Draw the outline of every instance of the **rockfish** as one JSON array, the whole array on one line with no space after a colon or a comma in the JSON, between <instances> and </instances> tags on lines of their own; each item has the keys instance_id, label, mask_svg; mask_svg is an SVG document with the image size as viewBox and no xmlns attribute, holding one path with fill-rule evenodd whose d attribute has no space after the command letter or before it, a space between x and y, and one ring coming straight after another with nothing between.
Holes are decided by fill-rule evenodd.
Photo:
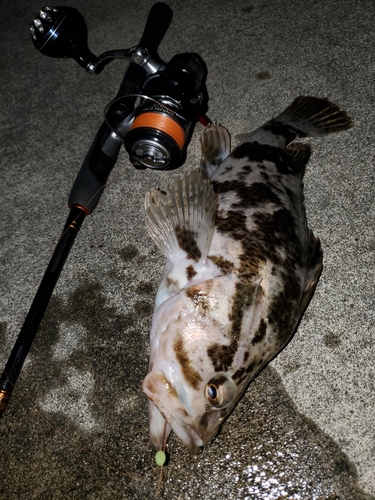
<instances>
[{"instance_id":1,"label":"rockfish","mask_svg":"<svg viewBox=\"0 0 375 500\"><path fill-rule=\"evenodd\" d=\"M167 439L172 429L192 454L197 452L213 439L249 384L289 341L314 291L322 269L322 252L319 240L307 226L303 192L303 176L311 151L308 145L292 141L297 137L320 136L350 128L353 122L346 113L325 99L300 96L280 114L250 134L230 153L230 133L223 127L217 124L206 127L201 136L202 159L201 169L188 173L165 191L152 189L145 198L146 222L148 233L167 259L156 296L151 333L151 352L149 372L141 385L149 400L149 423L151 444L156 451L165 449Z\"/></svg>"}]
</instances>

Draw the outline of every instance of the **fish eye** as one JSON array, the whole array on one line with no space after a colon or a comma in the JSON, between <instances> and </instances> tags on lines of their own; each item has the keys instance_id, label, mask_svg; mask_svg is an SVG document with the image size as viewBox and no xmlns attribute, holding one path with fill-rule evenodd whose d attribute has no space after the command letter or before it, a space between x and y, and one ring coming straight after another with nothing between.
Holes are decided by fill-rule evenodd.
<instances>
[{"instance_id":1,"label":"fish eye","mask_svg":"<svg viewBox=\"0 0 375 500\"><path fill-rule=\"evenodd\" d=\"M215 378L210 380L206 385L205 391L205 395L208 401L212 406L219 407L225 407L232 401L235 394L235 389L234 385L232 381L223 376L219 376Z\"/></svg>"},{"instance_id":2,"label":"fish eye","mask_svg":"<svg viewBox=\"0 0 375 500\"><path fill-rule=\"evenodd\" d=\"M216 405L220 404L219 395L219 387L216 381L211 381L207 384L206 389L206 396L208 400L211 404Z\"/></svg>"}]
</instances>

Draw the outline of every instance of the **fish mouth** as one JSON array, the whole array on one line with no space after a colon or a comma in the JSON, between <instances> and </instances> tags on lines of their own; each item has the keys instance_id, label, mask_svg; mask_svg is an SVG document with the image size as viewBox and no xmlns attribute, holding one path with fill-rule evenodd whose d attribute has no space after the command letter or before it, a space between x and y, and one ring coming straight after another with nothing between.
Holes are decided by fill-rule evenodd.
<instances>
[{"instance_id":1,"label":"fish mouth","mask_svg":"<svg viewBox=\"0 0 375 500\"><path fill-rule=\"evenodd\" d=\"M159 451L165 443L171 428L182 442L192 454L198 454L205 443L201 438L196 431L194 422L179 398L177 392L165 376L160 370L154 370L147 375L142 384L142 389L148 397L151 403L149 403L149 421L151 445L155 451Z\"/></svg>"}]
</instances>

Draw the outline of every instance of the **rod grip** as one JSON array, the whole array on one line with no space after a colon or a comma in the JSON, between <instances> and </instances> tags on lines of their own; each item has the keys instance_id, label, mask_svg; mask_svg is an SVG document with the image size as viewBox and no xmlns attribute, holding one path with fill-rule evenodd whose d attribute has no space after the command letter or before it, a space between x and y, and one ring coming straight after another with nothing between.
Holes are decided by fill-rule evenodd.
<instances>
[{"instance_id":1,"label":"rod grip","mask_svg":"<svg viewBox=\"0 0 375 500\"><path fill-rule=\"evenodd\" d=\"M139 45L145 48L150 52L156 52L171 23L173 16L173 11L165 2L158 2L153 5L150 11Z\"/></svg>"},{"instance_id":2,"label":"rod grip","mask_svg":"<svg viewBox=\"0 0 375 500\"><path fill-rule=\"evenodd\" d=\"M69 208L78 207L84 210L86 214L91 214L99 202L108 178L116 162L118 154L122 144L122 139L113 132L105 122L104 122L96 135L88 153L87 154L70 193L68 202Z\"/></svg>"},{"instance_id":3,"label":"rod grip","mask_svg":"<svg viewBox=\"0 0 375 500\"><path fill-rule=\"evenodd\" d=\"M151 7L139 45L155 55L159 46L171 23L173 15L172 9L165 2L158 2ZM130 63L119 90L117 96L120 97L131 94L136 94L140 93L147 75L146 71L134 63ZM127 100L128 105L134 106L135 98ZM123 113L123 119L127 115Z\"/></svg>"}]
</instances>

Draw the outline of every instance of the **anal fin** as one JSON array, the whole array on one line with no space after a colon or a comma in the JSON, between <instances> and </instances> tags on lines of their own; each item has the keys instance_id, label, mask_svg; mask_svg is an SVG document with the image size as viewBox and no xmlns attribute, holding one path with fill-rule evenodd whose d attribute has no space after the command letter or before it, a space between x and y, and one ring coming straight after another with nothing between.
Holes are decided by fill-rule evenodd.
<instances>
[{"instance_id":1,"label":"anal fin","mask_svg":"<svg viewBox=\"0 0 375 500\"><path fill-rule=\"evenodd\" d=\"M296 142L293 142L287 146L286 150L288 154L291 161L291 166L294 172L302 178L304 174L306 166L308 162L311 155L311 149L310 145Z\"/></svg>"}]
</instances>

